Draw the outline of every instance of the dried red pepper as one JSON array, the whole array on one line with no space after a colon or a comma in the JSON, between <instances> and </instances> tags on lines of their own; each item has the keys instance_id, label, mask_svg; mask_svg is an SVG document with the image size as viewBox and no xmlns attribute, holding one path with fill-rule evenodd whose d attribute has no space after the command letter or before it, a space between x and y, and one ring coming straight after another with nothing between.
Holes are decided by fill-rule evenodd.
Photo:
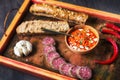
<instances>
[{"instance_id":1,"label":"dried red pepper","mask_svg":"<svg viewBox=\"0 0 120 80\"><path fill-rule=\"evenodd\" d=\"M120 32L120 28L117 26L111 23L105 23L105 26L108 28L110 28L116 31Z\"/></svg>"},{"instance_id":2,"label":"dried red pepper","mask_svg":"<svg viewBox=\"0 0 120 80\"><path fill-rule=\"evenodd\" d=\"M111 58L110 59L101 61L102 60L94 60L95 63L102 64L110 64L115 61L118 55L118 47L115 41L111 38L107 38L106 40L110 42L112 44L113 48L113 54Z\"/></svg>"},{"instance_id":3,"label":"dried red pepper","mask_svg":"<svg viewBox=\"0 0 120 80\"><path fill-rule=\"evenodd\" d=\"M103 33L111 34L115 36L120 39L120 34L112 30L104 28L102 28L101 31Z\"/></svg>"}]
</instances>

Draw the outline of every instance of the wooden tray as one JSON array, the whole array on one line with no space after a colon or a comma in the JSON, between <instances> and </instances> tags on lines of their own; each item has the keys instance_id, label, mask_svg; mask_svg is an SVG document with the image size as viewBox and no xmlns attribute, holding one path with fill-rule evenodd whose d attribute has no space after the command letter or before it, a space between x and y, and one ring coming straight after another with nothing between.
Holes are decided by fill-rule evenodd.
<instances>
[{"instance_id":1,"label":"wooden tray","mask_svg":"<svg viewBox=\"0 0 120 80\"><path fill-rule=\"evenodd\" d=\"M31 4L30 0L25 0L8 28L5 36L4 34L0 42L0 54L1 52L0 60L0 64L2 64L18 70L25 72L27 72L36 76L45 78L50 79L67 80L74 80L74 78L68 77L60 74L56 71L52 70L47 67L44 67L44 65L42 65L43 62L37 59L44 57L40 54L39 55L39 51L35 53L37 54L35 56L34 54L28 57L22 58L18 58L13 55L13 47L18 40L23 39L32 40L32 42L37 41L38 41L38 39L42 40L44 36L50 36L54 37L56 41L61 43L61 45L59 43L58 48L59 52L63 53L66 51L62 50L62 48L63 46L65 50L69 51L65 44L64 46L63 44L64 44L64 39L63 41L64 36L58 35L56 36L58 37L51 35L40 35L43 37L39 37L36 35L27 37L27 36L22 37L17 35L15 32L17 25L18 25L23 21L36 19L36 17L35 17L28 12L29 8L32 3ZM62 2L58 1L45 1L37 0L38 2L50 4L60 6L71 10L75 10L75 11L87 13L88 15L92 17L86 24L88 24L94 26L98 24L97 22L94 22L96 20L96 18L101 20L104 21L109 21L111 22L120 23L120 15L115 14L102 11L97 10L84 7ZM89 64L90 67L94 69L93 71L93 75L92 79L94 80L98 79L99 80L101 79L104 80L108 79L106 80L114 79L115 75L115 73L119 71L119 64L120 60L118 58L117 60L115 63L108 65L95 65ZM96 54L93 50L93 54L84 55L83 60L86 60L82 62L85 64L86 64L95 58L99 58L100 59L105 56L107 57L108 59L111 54L101 55ZM104 44L104 46L104 47L100 47L103 45L103 43L106 43L105 41L101 41L101 42L96 50L97 53L101 53L97 51L108 49L109 45L108 44ZM70 61L68 60L70 59L63 54L63 57L66 57L66 60ZM38 46L41 48L43 47L39 46L40 42L41 43L40 40ZM80 65L82 64L77 64ZM41 18L40 16L39 18ZM93 21L94 23L93 25ZM34 45L36 45L35 43ZM103 48L105 47L105 49ZM110 47L109 49L111 49ZM93 57L94 56L96 57ZM102 57L99 57L100 56ZM119 78L119 75L118 76Z\"/></svg>"}]
</instances>

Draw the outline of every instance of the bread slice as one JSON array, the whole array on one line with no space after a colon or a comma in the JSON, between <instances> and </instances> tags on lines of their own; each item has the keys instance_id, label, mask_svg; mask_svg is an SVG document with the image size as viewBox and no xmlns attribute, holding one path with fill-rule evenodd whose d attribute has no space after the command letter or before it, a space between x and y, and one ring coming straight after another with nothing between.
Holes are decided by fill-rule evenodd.
<instances>
[{"instance_id":1,"label":"bread slice","mask_svg":"<svg viewBox=\"0 0 120 80\"><path fill-rule=\"evenodd\" d=\"M53 30L63 32L65 32L70 28L68 23L65 21L56 21L42 20L33 20L31 21L27 21L23 22L18 26L16 30L17 34L27 34L31 33L29 34L40 33L46 33L40 28L44 28Z\"/></svg>"},{"instance_id":2,"label":"bread slice","mask_svg":"<svg viewBox=\"0 0 120 80\"><path fill-rule=\"evenodd\" d=\"M65 20L71 24L84 24L88 18L88 15L84 13L80 12L78 12L74 11L59 7L54 5L53 7L53 5L43 4L35 4L31 5L31 6L29 11L33 14L39 16L45 16L55 18L62 20Z\"/></svg>"}]
</instances>

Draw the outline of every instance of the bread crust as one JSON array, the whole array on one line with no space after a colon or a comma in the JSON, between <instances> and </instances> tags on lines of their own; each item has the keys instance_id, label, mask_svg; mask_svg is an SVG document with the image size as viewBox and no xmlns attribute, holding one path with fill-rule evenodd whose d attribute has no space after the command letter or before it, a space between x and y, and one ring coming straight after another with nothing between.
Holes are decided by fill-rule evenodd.
<instances>
[{"instance_id":1,"label":"bread crust","mask_svg":"<svg viewBox=\"0 0 120 80\"><path fill-rule=\"evenodd\" d=\"M88 15L86 14L85 13L72 11L67 9L56 6L45 4L33 4L32 6L31 4L30 10L29 10L32 14L40 16L44 16L56 18L61 20L65 20L71 23L72 24L84 24L88 18Z\"/></svg>"},{"instance_id":2,"label":"bread crust","mask_svg":"<svg viewBox=\"0 0 120 80\"><path fill-rule=\"evenodd\" d=\"M66 32L69 28L69 24L65 21L56 21L42 20L34 20L30 21L26 21L21 23L16 29L17 34L28 34L39 33L37 34L42 33L46 33L40 28L44 28L53 30L62 32Z\"/></svg>"}]
</instances>

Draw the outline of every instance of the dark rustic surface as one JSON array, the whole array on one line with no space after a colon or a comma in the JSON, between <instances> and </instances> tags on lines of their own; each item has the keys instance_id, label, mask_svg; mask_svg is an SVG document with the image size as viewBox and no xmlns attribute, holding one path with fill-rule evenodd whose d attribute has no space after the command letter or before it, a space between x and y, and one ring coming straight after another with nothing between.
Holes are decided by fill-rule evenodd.
<instances>
[{"instance_id":1,"label":"dark rustic surface","mask_svg":"<svg viewBox=\"0 0 120 80\"><path fill-rule=\"evenodd\" d=\"M97 9L111 12L119 14L120 13L119 9L120 10L119 0L113 0L115 1L111 0L100 0L102 1L98 0L90 0L92 1L86 0L62 0L64 1L72 3L77 4L88 7L92 8L96 8ZM28 74L24 73L8 68L4 66L0 65L0 80L41 80L41 79ZM0 38L2 37L3 31L3 25L4 19L6 15L6 13L10 10L14 8L19 8L23 0L0 0ZM15 12L12 12L9 17L8 21L7 22L7 27L13 18L15 14ZM119 63L120 65L120 61L116 62L119 64L116 66L120 66ZM119 79L117 76L115 80L120 80L120 77ZM119 74L120 72L117 71L116 74Z\"/></svg>"}]
</instances>

